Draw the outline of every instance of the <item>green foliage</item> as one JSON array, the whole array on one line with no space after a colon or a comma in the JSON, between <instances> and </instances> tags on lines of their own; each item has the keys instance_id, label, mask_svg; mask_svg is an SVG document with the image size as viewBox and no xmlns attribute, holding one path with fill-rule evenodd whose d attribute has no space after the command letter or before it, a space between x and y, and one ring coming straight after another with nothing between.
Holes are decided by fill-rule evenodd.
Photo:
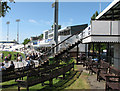
<instances>
[{"instance_id":1,"label":"green foliage","mask_svg":"<svg viewBox=\"0 0 120 91\"><path fill-rule=\"evenodd\" d=\"M106 48L106 44L105 43L101 43L100 45L101 53L103 49L104 51ZM99 44L97 43L95 43L94 46L94 51L97 52L99 51ZM91 44L90 43L91 48L90 46L90 50L93 50L93 45Z\"/></svg>"},{"instance_id":2,"label":"green foliage","mask_svg":"<svg viewBox=\"0 0 120 91\"><path fill-rule=\"evenodd\" d=\"M10 9L11 10L12 9L8 6L8 2L0 2L0 17L5 17L7 11L8 13Z\"/></svg>"},{"instance_id":3,"label":"green foliage","mask_svg":"<svg viewBox=\"0 0 120 91\"><path fill-rule=\"evenodd\" d=\"M90 23L92 20L96 20L95 19L98 15L98 11L96 11L91 18L91 19Z\"/></svg>"},{"instance_id":4,"label":"green foliage","mask_svg":"<svg viewBox=\"0 0 120 91\"><path fill-rule=\"evenodd\" d=\"M61 29L61 25L58 25L58 29ZM53 24L52 27L51 25L52 29L54 28Z\"/></svg>"},{"instance_id":5,"label":"green foliage","mask_svg":"<svg viewBox=\"0 0 120 91\"><path fill-rule=\"evenodd\" d=\"M98 11L96 11L95 15L97 18L98 14Z\"/></svg>"},{"instance_id":6,"label":"green foliage","mask_svg":"<svg viewBox=\"0 0 120 91\"><path fill-rule=\"evenodd\" d=\"M38 35L38 39L42 40L43 39L43 35L42 33L39 37Z\"/></svg>"},{"instance_id":7,"label":"green foliage","mask_svg":"<svg viewBox=\"0 0 120 91\"><path fill-rule=\"evenodd\" d=\"M26 45L27 44L30 42L30 39L26 38L22 44Z\"/></svg>"}]
</instances>

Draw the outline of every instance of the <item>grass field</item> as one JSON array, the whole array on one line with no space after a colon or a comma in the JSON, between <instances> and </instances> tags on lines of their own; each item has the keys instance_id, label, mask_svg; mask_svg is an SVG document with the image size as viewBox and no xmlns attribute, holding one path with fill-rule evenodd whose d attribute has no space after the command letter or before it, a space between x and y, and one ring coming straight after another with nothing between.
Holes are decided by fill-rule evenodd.
<instances>
[{"instance_id":1,"label":"grass field","mask_svg":"<svg viewBox=\"0 0 120 91\"><path fill-rule=\"evenodd\" d=\"M4 53L4 59L6 55L7 57L10 52L12 56L11 60L14 60L14 54L18 55L16 54L19 52L12 52L4 51L0 51L0 53ZM22 53L18 53L21 54L24 59L25 57L26 56ZM0 57L0 62L2 62L2 59ZM4 61L4 60L3 59L3 61Z\"/></svg>"}]
</instances>

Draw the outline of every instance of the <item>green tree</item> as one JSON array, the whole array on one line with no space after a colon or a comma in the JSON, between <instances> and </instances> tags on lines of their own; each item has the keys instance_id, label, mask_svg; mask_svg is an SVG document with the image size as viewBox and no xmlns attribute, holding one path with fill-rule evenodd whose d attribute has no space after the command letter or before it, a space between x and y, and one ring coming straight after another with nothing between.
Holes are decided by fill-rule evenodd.
<instances>
[{"instance_id":1,"label":"green tree","mask_svg":"<svg viewBox=\"0 0 120 91\"><path fill-rule=\"evenodd\" d=\"M43 39L43 35L42 33L39 37L38 35L38 39L42 40Z\"/></svg>"},{"instance_id":2,"label":"green tree","mask_svg":"<svg viewBox=\"0 0 120 91\"><path fill-rule=\"evenodd\" d=\"M17 44L17 42L14 38L13 42L16 42Z\"/></svg>"},{"instance_id":3,"label":"green tree","mask_svg":"<svg viewBox=\"0 0 120 91\"><path fill-rule=\"evenodd\" d=\"M98 11L96 11L91 18L90 24L92 20L95 20L98 15Z\"/></svg>"},{"instance_id":4,"label":"green tree","mask_svg":"<svg viewBox=\"0 0 120 91\"><path fill-rule=\"evenodd\" d=\"M8 11L12 9L8 6L8 2L6 1L4 2L0 1L0 17L4 17L5 16L7 12L10 12ZM10 2L14 2L15 3L13 0L9 0Z\"/></svg>"},{"instance_id":5,"label":"green tree","mask_svg":"<svg viewBox=\"0 0 120 91\"><path fill-rule=\"evenodd\" d=\"M96 11L95 15L97 18L98 14L98 11Z\"/></svg>"},{"instance_id":6,"label":"green tree","mask_svg":"<svg viewBox=\"0 0 120 91\"><path fill-rule=\"evenodd\" d=\"M61 29L61 25L58 25L58 29ZM51 28L52 26L52 30L54 28L52 24Z\"/></svg>"},{"instance_id":7,"label":"green tree","mask_svg":"<svg viewBox=\"0 0 120 91\"><path fill-rule=\"evenodd\" d=\"M24 46L30 42L30 39L26 38L22 44L24 45Z\"/></svg>"}]
</instances>

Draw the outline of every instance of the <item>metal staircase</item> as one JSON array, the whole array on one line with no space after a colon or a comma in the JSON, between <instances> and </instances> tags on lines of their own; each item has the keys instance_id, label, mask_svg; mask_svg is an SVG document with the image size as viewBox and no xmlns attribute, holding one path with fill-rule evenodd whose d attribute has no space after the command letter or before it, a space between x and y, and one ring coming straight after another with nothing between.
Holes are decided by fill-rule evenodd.
<instances>
[{"instance_id":1,"label":"metal staircase","mask_svg":"<svg viewBox=\"0 0 120 91\"><path fill-rule=\"evenodd\" d=\"M78 35L82 32L78 32L70 36L61 42L54 46L43 54L42 56L44 57L41 58L41 62L45 62L50 59L48 58L51 57L55 57L53 58L58 59L64 56L64 55L66 52L68 56L68 52L75 47L81 43L82 41L79 37ZM57 46L58 48L58 52L56 53L53 52L53 49L54 51Z\"/></svg>"}]
</instances>

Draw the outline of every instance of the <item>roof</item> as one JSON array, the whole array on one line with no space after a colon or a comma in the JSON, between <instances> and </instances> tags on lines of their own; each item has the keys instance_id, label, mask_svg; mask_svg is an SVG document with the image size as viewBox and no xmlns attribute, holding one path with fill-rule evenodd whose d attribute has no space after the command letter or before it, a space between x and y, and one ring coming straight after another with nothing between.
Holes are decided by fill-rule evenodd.
<instances>
[{"instance_id":1,"label":"roof","mask_svg":"<svg viewBox=\"0 0 120 91\"><path fill-rule=\"evenodd\" d=\"M88 26L88 24L81 24L83 25L78 25L68 26L58 30L59 32L64 31L66 31L76 27L80 28L80 27L84 26Z\"/></svg>"},{"instance_id":2,"label":"roof","mask_svg":"<svg viewBox=\"0 0 120 91\"><path fill-rule=\"evenodd\" d=\"M0 41L0 43L17 43L14 41Z\"/></svg>"},{"instance_id":3,"label":"roof","mask_svg":"<svg viewBox=\"0 0 120 91\"><path fill-rule=\"evenodd\" d=\"M96 20L120 20L120 0L114 0L110 5L99 14L96 18Z\"/></svg>"}]
</instances>

